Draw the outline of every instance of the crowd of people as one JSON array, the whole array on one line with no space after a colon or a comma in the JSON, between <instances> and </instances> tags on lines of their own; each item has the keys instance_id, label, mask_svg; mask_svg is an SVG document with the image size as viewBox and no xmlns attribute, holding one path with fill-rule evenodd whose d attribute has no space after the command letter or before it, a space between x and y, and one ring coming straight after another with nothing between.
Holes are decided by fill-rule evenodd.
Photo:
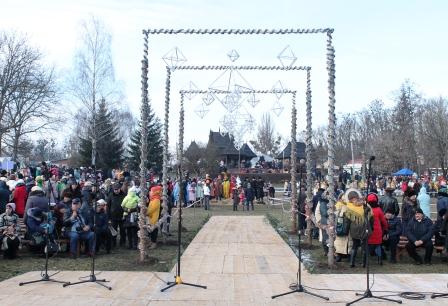
<instances>
[{"instance_id":1,"label":"crowd of people","mask_svg":"<svg viewBox=\"0 0 448 306\"><path fill-rule=\"evenodd\" d=\"M390 263L397 263L397 249L401 239L407 242L405 248L416 264L431 264L434 245L442 248L442 260L447 261L448 257L448 193L446 181L442 178L432 180L426 177L391 177L387 178L374 178L370 181L368 194L359 187L369 185L356 182L345 182L341 180L336 185L333 195L338 200L335 207L335 232L336 238L334 244L337 263L346 257L351 267L355 267L359 249L364 250L368 249L368 255L363 250L362 261L364 267L366 262L366 255L377 256L379 264L388 257ZM328 204L331 193L323 184L324 188L317 188L314 196L312 209L319 229L319 238L322 243L324 254L328 253ZM431 220L431 199L427 191L434 189L437 193L435 217ZM418 248L424 249L424 255L423 259L417 252ZM400 207L397 195L402 196Z\"/></svg>"}]
</instances>

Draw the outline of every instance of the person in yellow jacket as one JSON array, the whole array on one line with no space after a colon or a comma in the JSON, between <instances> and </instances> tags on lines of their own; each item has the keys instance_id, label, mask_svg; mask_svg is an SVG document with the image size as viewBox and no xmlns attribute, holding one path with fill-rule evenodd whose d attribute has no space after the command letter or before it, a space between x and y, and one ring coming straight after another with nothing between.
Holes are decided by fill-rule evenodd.
<instances>
[{"instance_id":1,"label":"person in yellow jacket","mask_svg":"<svg viewBox=\"0 0 448 306\"><path fill-rule=\"evenodd\" d=\"M223 196L225 199L229 199L230 197L230 181L229 181L227 176L224 176L223 189Z\"/></svg>"},{"instance_id":2,"label":"person in yellow jacket","mask_svg":"<svg viewBox=\"0 0 448 306\"><path fill-rule=\"evenodd\" d=\"M124 225L129 243L128 248L131 249L137 249L138 239L137 235L138 225L138 206L139 198L136 194L136 187L131 187L128 191L128 193L123 200L121 205L123 209L124 213L123 212Z\"/></svg>"},{"instance_id":3,"label":"person in yellow jacket","mask_svg":"<svg viewBox=\"0 0 448 306\"><path fill-rule=\"evenodd\" d=\"M155 185L157 186L153 186L150 190L150 199L148 207L147 214L149 219L149 223L154 226L158 221L160 214L162 190L162 187L159 185ZM150 233L151 243L150 247L148 248L152 249L156 248L157 244L158 228L156 228Z\"/></svg>"}]
</instances>

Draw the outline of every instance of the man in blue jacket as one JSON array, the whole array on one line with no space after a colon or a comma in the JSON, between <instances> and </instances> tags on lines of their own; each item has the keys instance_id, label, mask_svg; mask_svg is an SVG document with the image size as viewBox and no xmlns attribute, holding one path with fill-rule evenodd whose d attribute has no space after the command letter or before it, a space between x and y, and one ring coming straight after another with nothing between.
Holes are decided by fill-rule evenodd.
<instances>
[{"instance_id":1,"label":"man in blue jacket","mask_svg":"<svg viewBox=\"0 0 448 306\"><path fill-rule=\"evenodd\" d=\"M416 249L418 247L425 247L425 255L424 260L425 264L430 265L432 256L433 248L432 235L433 237L433 224L431 220L423 214L423 209L417 208L414 217L408 222L406 234L408 239L408 243L406 246L409 256L413 258L418 266L423 263L422 257L417 254Z\"/></svg>"},{"instance_id":2,"label":"man in blue jacket","mask_svg":"<svg viewBox=\"0 0 448 306\"><path fill-rule=\"evenodd\" d=\"M93 230L93 223L88 212L80 210L81 204L81 200L78 198L74 198L72 201L71 209L66 211L64 217L64 225L66 228L66 232L70 240L70 249L71 257L75 259L76 257L79 240L83 240L88 243L89 253L90 257L95 251L95 242Z\"/></svg>"}]
</instances>

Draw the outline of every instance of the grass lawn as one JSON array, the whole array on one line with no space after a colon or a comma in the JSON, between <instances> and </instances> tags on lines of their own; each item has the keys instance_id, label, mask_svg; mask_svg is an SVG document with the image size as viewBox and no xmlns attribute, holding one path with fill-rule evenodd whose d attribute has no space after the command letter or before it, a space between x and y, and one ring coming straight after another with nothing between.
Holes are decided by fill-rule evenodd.
<instances>
[{"instance_id":1,"label":"grass lawn","mask_svg":"<svg viewBox=\"0 0 448 306\"><path fill-rule=\"evenodd\" d=\"M254 211L242 211L240 207L238 212L232 212L231 201L224 201L219 204L212 202L210 211L206 211L201 208L191 208L183 210L183 214L182 251L186 248L209 218L214 215L263 215L293 249L297 250L297 236L288 234L291 223L289 214L283 212L282 206L256 205ZM177 219L172 222L171 231L172 235L164 242L160 241L157 248L150 251L150 259L144 264L138 263L138 251L119 248L113 249L111 254L107 255L102 249L96 258L96 268L99 272L103 270L114 271L156 271L165 272L171 270L175 264L177 253ZM350 268L346 260L337 264L337 269L328 269L322 249L318 241L314 240L311 247L305 245L303 255L305 267L312 273L364 273L365 270L361 267L361 260L359 255L359 265L355 268ZM381 267L372 259L372 272L383 273L437 273L448 273L448 265L440 261L439 255L434 253L432 266L414 266L407 255L403 256L403 260L398 264L392 265L386 262ZM15 260L6 260L0 259L0 281L29 271L42 270L45 259L29 252L26 248L19 253L20 258ZM75 260L68 258L67 253L60 253L49 261L49 270L90 270L91 260L85 256ZM290 207L285 207L286 211Z\"/></svg>"}]
</instances>

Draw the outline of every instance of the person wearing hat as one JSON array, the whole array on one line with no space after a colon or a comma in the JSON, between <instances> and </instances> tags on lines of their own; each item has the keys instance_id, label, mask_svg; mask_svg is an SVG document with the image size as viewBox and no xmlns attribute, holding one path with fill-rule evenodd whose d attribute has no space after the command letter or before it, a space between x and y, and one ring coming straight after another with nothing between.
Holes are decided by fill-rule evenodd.
<instances>
[{"instance_id":1,"label":"person wearing hat","mask_svg":"<svg viewBox=\"0 0 448 306\"><path fill-rule=\"evenodd\" d=\"M448 190L445 182L443 185L441 185L441 187L438 192L438 196L436 208L437 208L437 214L439 215L441 210L443 209L448 210Z\"/></svg>"},{"instance_id":2,"label":"person wearing hat","mask_svg":"<svg viewBox=\"0 0 448 306\"><path fill-rule=\"evenodd\" d=\"M70 252L72 258L76 259L79 240L87 241L88 246L88 254L93 256L95 244L94 233L92 232L93 224L89 215L87 215L81 211L81 201L79 198L75 198L72 200L71 209L66 210L64 217L64 224L68 238L70 239Z\"/></svg>"},{"instance_id":3,"label":"person wearing hat","mask_svg":"<svg viewBox=\"0 0 448 306\"><path fill-rule=\"evenodd\" d=\"M401 215L403 226L403 235L406 236L407 225L409 222L414 216L417 208L419 208L416 195L413 189L412 188L408 188L405 193L403 198L403 202L401 211Z\"/></svg>"},{"instance_id":4,"label":"person wearing hat","mask_svg":"<svg viewBox=\"0 0 448 306\"><path fill-rule=\"evenodd\" d=\"M393 196L393 192L396 190L392 187L389 186L385 188L385 195L381 197L379 201L379 205L383 211L383 213L384 213L390 209L392 209L395 216L399 216L400 209L397 198Z\"/></svg>"},{"instance_id":5,"label":"person wearing hat","mask_svg":"<svg viewBox=\"0 0 448 306\"><path fill-rule=\"evenodd\" d=\"M25 206L24 222L26 223L28 216L27 212L32 208L40 208L42 211L47 212L49 211L49 203L48 199L40 186L34 186L31 190Z\"/></svg>"},{"instance_id":6,"label":"person wearing hat","mask_svg":"<svg viewBox=\"0 0 448 306\"><path fill-rule=\"evenodd\" d=\"M81 189L79 185L76 181L76 180L72 178L67 181L67 187L63 190L62 194L62 198L64 197L65 193L70 193L72 196L72 198L82 198Z\"/></svg>"},{"instance_id":7,"label":"person wearing hat","mask_svg":"<svg viewBox=\"0 0 448 306\"><path fill-rule=\"evenodd\" d=\"M159 185L154 185L150 190L150 200L148 206L147 214L148 216L150 225L155 225L158 221L160 214L161 202L161 198L163 191L161 186ZM150 233L151 243L150 248L152 249L156 248L157 244L158 229L156 228Z\"/></svg>"},{"instance_id":8,"label":"person wearing hat","mask_svg":"<svg viewBox=\"0 0 448 306\"><path fill-rule=\"evenodd\" d=\"M120 239L119 242L120 247L124 247L126 242L126 233L123 222L123 215L124 211L121 205L126 195L122 190L120 183L114 183L112 186L113 191L107 198L107 211L109 219L112 224L112 226L119 234ZM115 248L117 241L117 237L112 237L112 244Z\"/></svg>"},{"instance_id":9,"label":"person wearing hat","mask_svg":"<svg viewBox=\"0 0 448 306\"><path fill-rule=\"evenodd\" d=\"M355 268L355 265L358 248L361 247L364 249L367 238L366 232L367 228L371 233L371 226L373 219L371 209L368 204L364 205L364 201L361 197L360 191L353 189L348 192L346 197L348 201L347 206L344 217L347 218L349 225L349 234L352 240L352 248L350 252L350 266ZM363 252L363 266L365 266L366 261L365 252Z\"/></svg>"},{"instance_id":10,"label":"person wearing hat","mask_svg":"<svg viewBox=\"0 0 448 306\"><path fill-rule=\"evenodd\" d=\"M96 252L98 252L102 244L104 244L107 254L109 254L111 250L112 240L112 236L109 229L109 220L107 212L107 203L104 199L100 199L96 201L97 205L95 216L96 236Z\"/></svg>"},{"instance_id":11,"label":"person wearing hat","mask_svg":"<svg viewBox=\"0 0 448 306\"><path fill-rule=\"evenodd\" d=\"M433 248L432 235L433 237L433 225L432 221L428 217L424 215L422 209L416 208L414 216L408 223L407 226L406 234L408 241L406 248L410 257L414 259L417 265L419 265L423 263L422 257L417 254L416 250L419 246L425 248L425 253L424 260L425 264L430 265L432 256Z\"/></svg>"},{"instance_id":12,"label":"person wearing hat","mask_svg":"<svg viewBox=\"0 0 448 306\"><path fill-rule=\"evenodd\" d=\"M378 257L380 265L382 264L383 252L381 247L384 234L387 234L388 228L388 224L386 220L383 212L378 203L379 200L377 194L373 193L369 193L366 199L367 204L371 207L372 211L373 221L372 231L368 239L369 249L370 249L370 253L375 252Z\"/></svg>"},{"instance_id":13,"label":"person wearing hat","mask_svg":"<svg viewBox=\"0 0 448 306\"><path fill-rule=\"evenodd\" d=\"M45 224L46 213L49 211L45 210L39 207L33 207L28 209L26 213L27 217L26 221L27 231L27 235L29 239L33 241L32 246L38 249L45 243L45 239L44 234L49 234L46 229L41 225Z\"/></svg>"},{"instance_id":14,"label":"person wearing hat","mask_svg":"<svg viewBox=\"0 0 448 306\"><path fill-rule=\"evenodd\" d=\"M401 218L395 215L395 211L393 208L389 208L385 213L385 217L388 224L388 232L383 235L383 243L386 249L390 250L390 254L389 263L396 263L396 254L397 246L399 242L402 231L402 225Z\"/></svg>"},{"instance_id":15,"label":"person wearing hat","mask_svg":"<svg viewBox=\"0 0 448 306\"><path fill-rule=\"evenodd\" d=\"M137 249L138 239L137 235L138 225L138 206L139 198L137 197L135 188L131 187L128 191L128 193L124 199L121 205L123 209L124 227L126 228L126 232L128 240L128 249Z\"/></svg>"},{"instance_id":16,"label":"person wearing hat","mask_svg":"<svg viewBox=\"0 0 448 306\"><path fill-rule=\"evenodd\" d=\"M23 179L18 179L14 189L12 193L13 202L16 204L16 212L19 217L23 217L25 209L25 203L27 199L28 195L26 189L25 183L24 183Z\"/></svg>"},{"instance_id":17,"label":"person wearing hat","mask_svg":"<svg viewBox=\"0 0 448 306\"><path fill-rule=\"evenodd\" d=\"M19 247L20 241L18 235L18 231L19 227L17 223L18 223L18 216L15 212L15 203L8 203L6 206L6 212L0 215L0 243L3 254L5 259L13 259L17 257L17 251Z\"/></svg>"}]
</instances>

